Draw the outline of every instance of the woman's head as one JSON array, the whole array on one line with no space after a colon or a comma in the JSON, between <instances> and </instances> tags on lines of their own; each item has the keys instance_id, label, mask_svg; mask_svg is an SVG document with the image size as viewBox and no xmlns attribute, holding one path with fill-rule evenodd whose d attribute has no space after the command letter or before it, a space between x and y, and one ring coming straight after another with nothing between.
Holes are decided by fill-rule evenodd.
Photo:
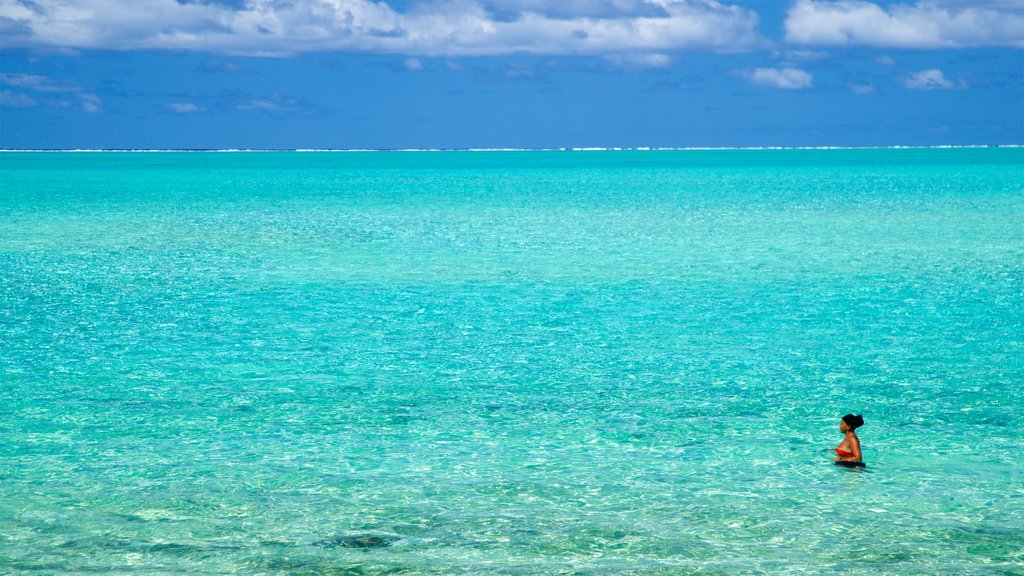
<instances>
[{"instance_id":1,"label":"woman's head","mask_svg":"<svg viewBox=\"0 0 1024 576\"><path fill-rule=\"evenodd\" d=\"M864 423L862 416L858 415L846 414L842 419L842 423L846 425L849 430L854 430L863 425Z\"/></svg>"}]
</instances>

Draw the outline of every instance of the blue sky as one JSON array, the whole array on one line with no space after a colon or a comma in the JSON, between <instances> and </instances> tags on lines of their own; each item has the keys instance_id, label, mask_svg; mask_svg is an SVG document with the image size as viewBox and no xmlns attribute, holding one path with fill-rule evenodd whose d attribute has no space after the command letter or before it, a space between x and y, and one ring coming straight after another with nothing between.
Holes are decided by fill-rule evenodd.
<instances>
[{"instance_id":1,"label":"blue sky","mask_svg":"<svg viewBox=\"0 0 1024 576\"><path fill-rule=\"evenodd\" d=\"M345 0L0 0L0 148L464 148L968 145L1024 143L1024 0L835 1L831 0Z\"/></svg>"}]
</instances>

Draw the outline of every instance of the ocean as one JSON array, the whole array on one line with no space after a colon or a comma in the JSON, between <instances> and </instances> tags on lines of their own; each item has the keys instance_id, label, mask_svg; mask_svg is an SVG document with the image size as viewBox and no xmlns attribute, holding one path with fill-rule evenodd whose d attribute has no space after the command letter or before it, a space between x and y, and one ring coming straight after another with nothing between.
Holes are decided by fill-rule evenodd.
<instances>
[{"instance_id":1,"label":"ocean","mask_svg":"<svg viewBox=\"0 0 1024 576\"><path fill-rule=\"evenodd\" d=\"M0 152L0 574L811 574L1022 574L1024 566L1024 148L940 149L300 152ZM838 468L830 462L841 416L863 414L864 470Z\"/></svg>"}]
</instances>

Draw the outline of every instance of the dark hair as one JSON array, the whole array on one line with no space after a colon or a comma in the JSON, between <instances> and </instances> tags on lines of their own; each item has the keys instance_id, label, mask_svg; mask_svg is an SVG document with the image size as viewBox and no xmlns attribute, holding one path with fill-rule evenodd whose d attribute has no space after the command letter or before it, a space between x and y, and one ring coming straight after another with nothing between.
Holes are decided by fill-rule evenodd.
<instances>
[{"instance_id":1,"label":"dark hair","mask_svg":"<svg viewBox=\"0 0 1024 576\"><path fill-rule=\"evenodd\" d=\"M859 415L846 414L842 419L851 429L856 429L864 424L864 419Z\"/></svg>"}]
</instances>

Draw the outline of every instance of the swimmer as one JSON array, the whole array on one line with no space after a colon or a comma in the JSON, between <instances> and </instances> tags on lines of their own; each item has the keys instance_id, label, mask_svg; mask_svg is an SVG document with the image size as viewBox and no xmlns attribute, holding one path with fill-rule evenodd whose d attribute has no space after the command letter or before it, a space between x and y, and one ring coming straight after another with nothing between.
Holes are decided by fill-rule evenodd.
<instances>
[{"instance_id":1,"label":"swimmer","mask_svg":"<svg viewBox=\"0 0 1024 576\"><path fill-rule=\"evenodd\" d=\"M835 449L837 457L834 460L837 464L848 463L855 465L861 463L862 455L859 439L855 432L857 428L863 425L864 421L860 415L847 414L842 419L839 426L841 432L845 434L845 437Z\"/></svg>"}]
</instances>

